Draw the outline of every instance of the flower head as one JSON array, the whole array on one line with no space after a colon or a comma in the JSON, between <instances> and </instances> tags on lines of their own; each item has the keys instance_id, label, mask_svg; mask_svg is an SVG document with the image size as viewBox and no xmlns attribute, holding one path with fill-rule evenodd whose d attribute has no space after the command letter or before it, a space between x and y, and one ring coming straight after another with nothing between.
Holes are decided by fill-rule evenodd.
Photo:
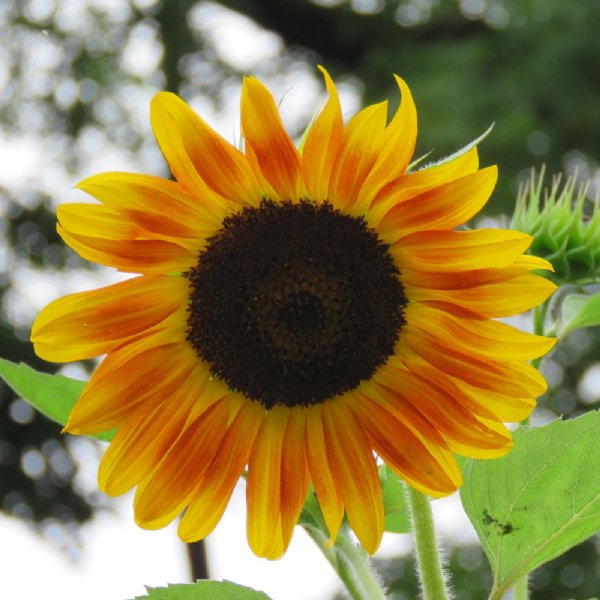
<instances>
[{"instance_id":1,"label":"flower head","mask_svg":"<svg viewBox=\"0 0 600 600\"><path fill-rule=\"evenodd\" d=\"M528 235L506 230L456 231L484 206L496 183L496 167L479 169L476 148L442 165L407 173L417 135L416 111L408 86L397 77L403 102L388 124L386 103L368 106L344 123L335 85L323 69L329 99L307 133L301 154L284 129L273 97L256 78L244 79L241 103L243 153L221 138L177 96L160 92L151 103L151 124L176 181L144 175L105 172L78 184L101 203L60 206L58 232L83 258L138 275L106 288L67 296L50 304L38 317L31 332L37 354L50 361L71 361L106 354L72 413L65 430L79 435L119 428L100 465L99 486L112 496L136 486L135 517L140 526L159 529L185 510L178 529L184 541L202 539L215 527L241 474L247 469L248 540L256 555L277 559L287 548L311 480L333 540L345 514L365 549L374 553L383 533L383 506L375 453L410 485L435 497L452 493L462 482L454 453L481 458L501 456L511 448L511 437L503 422L526 418L546 384L528 360L548 352L554 340L524 333L493 319L525 311L549 297L555 285L529 272L551 267L545 260L522 255L532 241Z\"/></svg>"},{"instance_id":2,"label":"flower head","mask_svg":"<svg viewBox=\"0 0 600 600\"><path fill-rule=\"evenodd\" d=\"M519 190L516 208L510 228L528 232L533 238L530 250L536 254L545 258L553 265L553 273L549 276L558 283L582 284L595 282L600 274L600 195L592 202L587 202L589 182L577 185L576 176L570 176L563 181L561 176L555 176L549 189L543 187L545 172L543 168L538 175L532 170L531 176ZM591 210L587 211L587 204L591 205Z\"/></svg>"}]
</instances>

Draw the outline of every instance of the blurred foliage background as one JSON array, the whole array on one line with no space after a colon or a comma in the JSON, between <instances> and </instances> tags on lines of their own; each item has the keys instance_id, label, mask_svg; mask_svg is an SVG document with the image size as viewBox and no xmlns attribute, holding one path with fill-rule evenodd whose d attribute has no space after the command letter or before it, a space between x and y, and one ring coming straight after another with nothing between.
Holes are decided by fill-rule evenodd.
<instances>
[{"instance_id":1,"label":"blurred foliage background","mask_svg":"<svg viewBox=\"0 0 600 600\"><path fill-rule=\"evenodd\" d=\"M27 339L35 312L54 296L111 281L109 274L85 264L56 238L54 208L58 202L79 200L72 184L91 173L112 169L168 174L150 131L147 106L153 93L164 88L181 94L226 137L235 139L241 74L256 73L281 99L286 126L299 135L324 93L315 64L325 65L339 85L345 107L350 113L363 104L389 98L393 110L399 100L392 73L399 73L410 84L419 112L420 134L417 155L431 151L434 160L464 145L495 123L494 131L481 146L482 163L500 165L500 184L486 211L488 216L510 215L519 181L531 166L546 164L549 173L564 171L592 181L590 198L600 187L600 0L313 0L226 0L219 2L184 0L1 0L0 5L0 243L1 356L52 372L58 367L37 360ZM78 479L79 441L60 435L59 427L35 413L0 383L0 509L27 521L58 548L68 548L77 537L77 527L104 505L100 496ZM541 423L561 414L568 418L600 405L599 339L596 331L575 332L547 360L544 368L554 392L542 400L535 419ZM600 591L600 563L597 540L590 540L533 575L534 600L586 598ZM486 559L477 547L457 546L448 549L458 600L485 598L489 577ZM415 597L416 587L407 556L405 568L381 563L397 600ZM90 365L68 366L68 374L83 375Z\"/></svg>"}]
</instances>

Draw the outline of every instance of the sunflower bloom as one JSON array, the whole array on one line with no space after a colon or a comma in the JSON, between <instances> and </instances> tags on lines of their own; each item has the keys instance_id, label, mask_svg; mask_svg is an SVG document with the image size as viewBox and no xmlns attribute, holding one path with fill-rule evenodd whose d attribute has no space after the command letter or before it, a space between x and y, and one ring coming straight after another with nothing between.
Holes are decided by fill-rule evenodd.
<instances>
[{"instance_id":1,"label":"sunflower bloom","mask_svg":"<svg viewBox=\"0 0 600 600\"><path fill-rule=\"evenodd\" d=\"M417 134L416 110L408 86L396 77L403 101L388 124L386 102L366 107L344 123L335 84L322 68L329 97L299 151L283 126L273 96L255 77L244 79L241 100L243 152L226 142L173 93L158 93L151 105L152 128L176 181L144 175L112 172L89 177L78 185L101 203L59 206L59 234L83 258L136 275L122 283L57 299L41 311L31 335L38 356L51 361L71 361L106 355L88 383L65 429L76 435L118 430L100 465L99 486L109 495L120 495L137 485L134 504L136 523L150 529L163 527L183 512L179 527L181 539L191 542L209 535L220 519L238 480L247 467L247 534L252 551L273 560L286 551L311 481L333 541L345 514L366 551L375 552L383 535L384 517L376 455L410 485L434 498L452 493L463 482L454 454L480 458L500 457L511 449L511 436L503 423L525 419L547 384L528 361L549 351L555 340L524 333L493 319L519 313L545 300L556 286L531 271L552 268L546 260L524 255L532 237L511 230L455 230L485 206L497 179L496 167L479 169L476 148L445 164L407 173Z\"/></svg>"}]
</instances>

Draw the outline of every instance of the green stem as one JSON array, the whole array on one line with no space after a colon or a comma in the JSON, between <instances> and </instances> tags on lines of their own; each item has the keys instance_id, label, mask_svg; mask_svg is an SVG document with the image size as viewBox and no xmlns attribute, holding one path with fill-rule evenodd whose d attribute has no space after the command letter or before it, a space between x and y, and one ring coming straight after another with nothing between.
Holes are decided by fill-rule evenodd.
<instances>
[{"instance_id":1,"label":"green stem","mask_svg":"<svg viewBox=\"0 0 600 600\"><path fill-rule=\"evenodd\" d=\"M519 578L516 582L513 588L513 600L528 600L529 596L528 575L528 572Z\"/></svg>"},{"instance_id":2,"label":"green stem","mask_svg":"<svg viewBox=\"0 0 600 600\"><path fill-rule=\"evenodd\" d=\"M304 527L336 571L353 600L386 600L387 597L381 586L380 579L372 568L367 552L350 538L348 527L344 526L340 529L334 546L326 547L329 537L320 527L304 525Z\"/></svg>"},{"instance_id":3,"label":"green stem","mask_svg":"<svg viewBox=\"0 0 600 600\"><path fill-rule=\"evenodd\" d=\"M408 502L412 519L412 524L417 562L417 567L424 600L448 600L449 596L446 586L436 539L433 517L429 499L421 493L407 485Z\"/></svg>"}]
</instances>

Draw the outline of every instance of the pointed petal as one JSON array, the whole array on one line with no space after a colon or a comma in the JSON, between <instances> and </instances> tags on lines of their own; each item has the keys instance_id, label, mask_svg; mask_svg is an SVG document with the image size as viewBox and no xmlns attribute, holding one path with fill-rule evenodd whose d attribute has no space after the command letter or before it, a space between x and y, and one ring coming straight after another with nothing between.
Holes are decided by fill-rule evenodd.
<instances>
[{"instance_id":1,"label":"pointed petal","mask_svg":"<svg viewBox=\"0 0 600 600\"><path fill-rule=\"evenodd\" d=\"M392 243L402 237L414 232L429 229L453 229L463 224L480 211L489 198L494 188L497 178L497 167L489 167L422 193L391 208L382 219L378 227L382 239L387 243Z\"/></svg>"},{"instance_id":2,"label":"pointed petal","mask_svg":"<svg viewBox=\"0 0 600 600\"><path fill-rule=\"evenodd\" d=\"M527 398L540 396L547 388L546 382L539 372L532 366L524 363L481 359L473 356L469 353L451 349L431 339L426 335L415 329L407 329L403 334L403 343L398 353L408 365L412 362L411 351L436 368L449 375L463 380L471 385L493 392L501 390L508 395Z\"/></svg>"},{"instance_id":3,"label":"pointed petal","mask_svg":"<svg viewBox=\"0 0 600 600\"><path fill-rule=\"evenodd\" d=\"M68 295L52 302L39 313L33 325L31 337L36 353L46 360L61 362L86 359L108 353L134 336L159 323L187 302L189 282L181 277L141 276L95 290Z\"/></svg>"},{"instance_id":4,"label":"pointed petal","mask_svg":"<svg viewBox=\"0 0 600 600\"><path fill-rule=\"evenodd\" d=\"M333 544L337 536L344 514L344 507L340 492L328 458L324 433L322 405L313 405L307 410L306 419L306 443L307 461L315 490L330 536L329 545Z\"/></svg>"},{"instance_id":5,"label":"pointed petal","mask_svg":"<svg viewBox=\"0 0 600 600\"><path fill-rule=\"evenodd\" d=\"M210 374L207 366L200 364L190 374L180 387L165 399L164 403L158 403L149 409L144 404L133 411L131 416L119 430L104 455L99 468L98 477L99 488L111 497L121 495L142 481L160 462L179 437L190 414L193 405L198 399L208 382ZM206 403L205 408L211 405Z\"/></svg>"},{"instance_id":6,"label":"pointed petal","mask_svg":"<svg viewBox=\"0 0 600 600\"><path fill-rule=\"evenodd\" d=\"M227 142L206 123L182 100L176 95L166 92L158 93L153 101L153 108L157 113L168 114L175 122L185 151L196 171L206 184L220 195L239 204L257 205L262 196L262 192L246 158L239 150Z\"/></svg>"},{"instance_id":7,"label":"pointed petal","mask_svg":"<svg viewBox=\"0 0 600 600\"><path fill-rule=\"evenodd\" d=\"M185 513L179 525L178 534L183 541L190 543L204 538L210 534L221 518L233 491L244 470L257 434L264 420L265 410L259 402L246 401L228 429L213 461L206 473L202 484Z\"/></svg>"},{"instance_id":8,"label":"pointed petal","mask_svg":"<svg viewBox=\"0 0 600 600\"><path fill-rule=\"evenodd\" d=\"M231 207L230 201L219 194L204 181L198 172L192 160L186 142L190 144L190 138L178 119L178 115L171 112L172 105L167 92L161 92L153 98L150 108L150 115L153 132L175 178L183 188L206 208L227 212Z\"/></svg>"},{"instance_id":9,"label":"pointed petal","mask_svg":"<svg viewBox=\"0 0 600 600\"><path fill-rule=\"evenodd\" d=\"M144 237L149 238L150 234L112 209L98 204L80 203L64 204L57 207L57 217L63 228L75 234L94 237L99 237L109 240L131 240Z\"/></svg>"},{"instance_id":10,"label":"pointed petal","mask_svg":"<svg viewBox=\"0 0 600 600\"><path fill-rule=\"evenodd\" d=\"M217 206L210 211L205 209L197 200L185 192L178 183L153 176L114 172L109 172L90 177L80 182L77 187L88 193L139 227L156 236L204 240L219 229L225 214L219 212ZM65 225L70 231L94 236L93 232L85 232Z\"/></svg>"},{"instance_id":11,"label":"pointed petal","mask_svg":"<svg viewBox=\"0 0 600 600\"><path fill-rule=\"evenodd\" d=\"M389 182L403 175L413 155L417 136L417 113L413 98L407 85L400 77L395 77L401 93L401 102L397 111L386 129L384 142L378 157L359 194L357 202L356 210L360 215L367 210L379 191Z\"/></svg>"},{"instance_id":12,"label":"pointed petal","mask_svg":"<svg viewBox=\"0 0 600 600\"><path fill-rule=\"evenodd\" d=\"M432 447L427 445L422 437L409 429L404 422L368 395L361 393L357 402L353 403L352 408L365 432L370 439L377 454L403 479L416 489L434 497L444 496L456 490L457 485L449 476L444 465L432 451Z\"/></svg>"},{"instance_id":13,"label":"pointed petal","mask_svg":"<svg viewBox=\"0 0 600 600\"><path fill-rule=\"evenodd\" d=\"M338 398L323 404L323 420L328 458L339 489L341 493L350 525L368 554L373 554L380 545L384 527L384 514L381 487L375 460L369 440L350 412Z\"/></svg>"},{"instance_id":14,"label":"pointed petal","mask_svg":"<svg viewBox=\"0 0 600 600\"><path fill-rule=\"evenodd\" d=\"M306 409L297 407L291 409L287 428L283 444L281 462L281 524L284 549L288 546L294 529L306 498L310 481L306 460L305 445L305 421Z\"/></svg>"},{"instance_id":15,"label":"pointed petal","mask_svg":"<svg viewBox=\"0 0 600 600\"><path fill-rule=\"evenodd\" d=\"M503 434L482 422L459 403L443 388L406 370L397 370L387 365L377 372L377 380L394 392L397 399L395 405L408 403L417 411L443 436L451 450L467 456L483 456L494 457L506 454L512 447L512 441L506 429Z\"/></svg>"},{"instance_id":16,"label":"pointed petal","mask_svg":"<svg viewBox=\"0 0 600 600\"><path fill-rule=\"evenodd\" d=\"M242 406L238 398L226 397L214 403L194 420L177 440L154 472L138 486L134 501L135 520L139 526L148 529L158 529L164 527L174 519L192 499L205 474L216 454L228 427L228 423L233 419Z\"/></svg>"},{"instance_id":17,"label":"pointed petal","mask_svg":"<svg viewBox=\"0 0 600 600\"><path fill-rule=\"evenodd\" d=\"M285 130L272 95L263 84L253 77L244 78L242 90L241 107L242 130L246 143L252 147L261 170L266 178L277 192L280 198L295 201L306 195L302 172L301 158L293 142Z\"/></svg>"},{"instance_id":18,"label":"pointed petal","mask_svg":"<svg viewBox=\"0 0 600 600\"><path fill-rule=\"evenodd\" d=\"M479 229L470 231L422 231L413 233L400 239L390 247L390 252L401 271L407 268L415 271L434 272L453 272L487 268L499 268L509 266L529 247L532 241L531 236L519 232L495 229Z\"/></svg>"},{"instance_id":19,"label":"pointed petal","mask_svg":"<svg viewBox=\"0 0 600 600\"><path fill-rule=\"evenodd\" d=\"M546 300L556 289L556 285L547 279L534 274L524 274L508 280L479 286L471 288L452 290L428 290L424 288L413 288L410 293L411 301L435 301L447 303L450 308L453 304L460 309L466 309L474 312L481 316L490 318L511 316L528 310Z\"/></svg>"},{"instance_id":20,"label":"pointed petal","mask_svg":"<svg viewBox=\"0 0 600 600\"><path fill-rule=\"evenodd\" d=\"M556 339L525 333L504 323L488 319L481 319L456 316L432 306L416 302L410 304L405 310L404 316L410 327L417 328L432 339L443 345L484 358L491 360L530 360L544 355L555 345Z\"/></svg>"},{"instance_id":21,"label":"pointed petal","mask_svg":"<svg viewBox=\"0 0 600 600\"><path fill-rule=\"evenodd\" d=\"M280 557L284 551L281 524L281 471L282 449L291 410L285 407L276 406L268 411L254 445L249 459L247 485L247 532L249 545L256 555L274 560Z\"/></svg>"},{"instance_id":22,"label":"pointed petal","mask_svg":"<svg viewBox=\"0 0 600 600\"><path fill-rule=\"evenodd\" d=\"M172 274L185 272L195 264L197 259L194 253L177 244L169 241L142 239L114 240L71 233L58 224L57 230L62 239L84 259L107 266L114 267L124 272L148 274Z\"/></svg>"},{"instance_id":23,"label":"pointed petal","mask_svg":"<svg viewBox=\"0 0 600 600\"><path fill-rule=\"evenodd\" d=\"M329 189L329 200L336 208L351 212L357 201L358 194L380 153L385 139L385 129L387 109L387 101L363 109L352 118L345 128L342 143L331 178Z\"/></svg>"},{"instance_id":24,"label":"pointed petal","mask_svg":"<svg viewBox=\"0 0 600 600\"><path fill-rule=\"evenodd\" d=\"M314 202L322 202L328 199L331 174L342 142L343 130L343 123L340 103L336 88L328 73L323 68L319 67L323 74L328 92L329 98L323 109L311 127L304 144L303 157L304 176L309 196Z\"/></svg>"},{"instance_id":25,"label":"pointed petal","mask_svg":"<svg viewBox=\"0 0 600 600\"><path fill-rule=\"evenodd\" d=\"M453 290L473 288L483 285L506 281L535 270L553 270L552 265L547 261L537 257L525 255L519 258L513 263L507 267L497 268L477 269L460 272L422 272L403 269L401 277L404 285L408 292L412 298L412 288L425 288L431 290Z\"/></svg>"},{"instance_id":26,"label":"pointed petal","mask_svg":"<svg viewBox=\"0 0 600 600\"><path fill-rule=\"evenodd\" d=\"M119 426L128 419L134 409L146 403L152 405L159 404L176 391L199 361L198 357L188 343L184 341L148 347L148 340L142 339L113 352L105 358L89 380L80 398L71 412L65 431L75 434L92 434L107 431Z\"/></svg>"}]
</instances>

